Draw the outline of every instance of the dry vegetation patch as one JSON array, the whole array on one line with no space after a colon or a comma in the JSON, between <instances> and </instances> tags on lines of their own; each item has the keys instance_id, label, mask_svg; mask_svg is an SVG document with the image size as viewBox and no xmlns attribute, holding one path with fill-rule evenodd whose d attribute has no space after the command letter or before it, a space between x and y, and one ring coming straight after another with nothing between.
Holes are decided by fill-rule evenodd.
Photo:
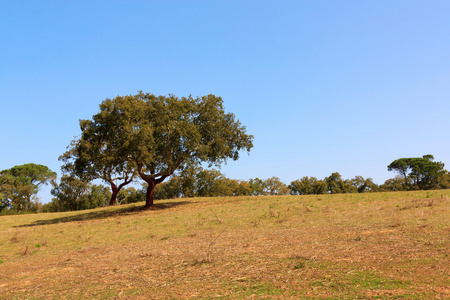
<instances>
[{"instance_id":1,"label":"dry vegetation patch","mask_svg":"<svg viewBox=\"0 0 450 300\"><path fill-rule=\"evenodd\" d=\"M391 299L395 298L418 299L445 299L450 297L449 275L450 191L433 191L429 192L413 192L339 195L219 198L202 198L161 201L155 210L145 211L134 205L79 212L14 216L0 217L0 298L5 299L191 299L268 299Z\"/></svg>"}]
</instances>

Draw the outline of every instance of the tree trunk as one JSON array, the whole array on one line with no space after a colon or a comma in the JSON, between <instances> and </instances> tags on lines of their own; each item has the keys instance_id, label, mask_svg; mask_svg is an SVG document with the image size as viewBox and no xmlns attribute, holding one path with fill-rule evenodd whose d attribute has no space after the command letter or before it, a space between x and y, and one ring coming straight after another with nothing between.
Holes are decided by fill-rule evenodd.
<instances>
[{"instance_id":1,"label":"tree trunk","mask_svg":"<svg viewBox=\"0 0 450 300\"><path fill-rule=\"evenodd\" d=\"M109 206L113 206L117 204L117 195L120 189L116 188L113 188L112 190L112 194L110 199Z\"/></svg>"},{"instance_id":2,"label":"tree trunk","mask_svg":"<svg viewBox=\"0 0 450 300\"><path fill-rule=\"evenodd\" d=\"M125 181L118 186L111 181L110 183L112 191L112 193L110 201L109 206L113 206L117 204L117 196L120 191L123 187L131 182L133 178L133 175L130 180L125 179Z\"/></svg>"},{"instance_id":3,"label":"tree trunk","mask_svg":"<svg viewBox=\"0 0 450 300\"><path fill-rule=\"evenodd\" d=\"M109 206L113 206L116 205L116 201L117 195L120 190L113 182L110 182L112 193L109 204Z\"/></svg>"},{"instance_id":4,"label":"tree trunk","mask_svg":"<svg viewBox=\"0 0 450 300\"><path fill-rule=\"evenodd\" d=\"M148 182L148 186L146 196L146 200L145 209L151 209L153 208L154 196L154 192L155 184L152 179Z\"/></svg>"}]
</instances>

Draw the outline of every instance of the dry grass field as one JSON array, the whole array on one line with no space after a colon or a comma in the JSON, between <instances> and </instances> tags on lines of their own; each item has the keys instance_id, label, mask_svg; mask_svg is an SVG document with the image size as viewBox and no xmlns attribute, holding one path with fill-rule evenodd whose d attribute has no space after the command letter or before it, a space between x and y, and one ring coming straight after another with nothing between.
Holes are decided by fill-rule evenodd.
<instances>
[{"instance_id":1,"label":"dry grass field","mask_svg":"<svg viewBox=\"0 0 450 300\"><path fill-rule=\"evenodd\" d=\"M38 214L0 217L0 299L450 299L450 190L387 193L297 196L195 198L159 201L153 211L140 210L141 204L74 212Z\"/></svg>"}]
</instances>

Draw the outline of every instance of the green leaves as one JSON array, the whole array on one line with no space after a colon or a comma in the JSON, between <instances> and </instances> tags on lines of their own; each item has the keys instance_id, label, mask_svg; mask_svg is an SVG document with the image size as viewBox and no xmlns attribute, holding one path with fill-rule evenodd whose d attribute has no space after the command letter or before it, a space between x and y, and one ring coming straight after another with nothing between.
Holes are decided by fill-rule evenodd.
<instances>
[{"instance_id":1,"label":"green leaves","mask_svg":"<svg viewBox=\"0 0 450 300\"><path fill-rule=\"evenodd\" d=\"M78 178L72 174L68 175L63 175L59 184L54 183L51 193L54 197L51 203L46 204L43 211L49 211L53 212L60 211L70 211L88 209L106 205L111 194L106 187L89 183Z\"/></svg>"},{"instance_id":2,"label":"green leaves","mask_svg":"<svg viewBox=\"0 0 450 300\"><path fill-rule=\"evenodd\" d=\"M37 188L42 184L46 184L50 180L56 178L56 173L52 171L47 167L43 165L41 165L30 163L31 164L26 164L14 167L10 169L1 171L1 174L9 174L17 178L22 178L22 180L25 178L30 181L31 184Z\"/></svg>"},{"instance_id":3,"label":"green leaves","mask_svg":"<svg viewBox=\"0 0 450 300\"><path fill-rule=\"evenodd\" d=\"M40 185L45 184L56 179L56 173L51 171L48 167L41 165L31 163L12 167L14 168L1 171L0 174L0 211L4 209L12 209L18 212L23 210L28 211L34 210L37 206L32 202L32 198L38 191Z\"/></svg>"},{"instance_id":4,"label":"green leaves","mask_svg":"<svg viewBox=\"0 0 450 300\"><path fill-rule=\"evenodd\" d=\"M406 189L412 189L416 188L421 189L429 189L438 188L440 179L445 173L443 162L433 162L434 157L431 155L425 155L421 158L401 158L394 161L387 167L389 171L396 171L403 178Z\"/></svg>"},{"instance_id":5,"label":"green leaves","mask_svg":"<svg viewBox=\"0 0 450 300\"><path fill-rule=\"evenodd\" d=\"M129 174L139 174L152 191L155 185L161 183L165 178L189 165L196 165L203 161L213 165L218 165L229 159L238 160L240 150L251 151L253 138L231 113L225 113L222 99L213 95L194 98L192 96L179 98L173 95L161 96L140 92L136 95L119 96L113 99L106 99L100 105L100 112L93 116L92 120L80 120L81 136L61 158L66 164L65 168L84 178L101 178L110 182L113 176L123 179ZM147 193L150 198L153 194Z\"/></svg>"},{"instance_id":6,"label":"green leaves","mask_svg":"<svg viewBox=\"0 0 450 300\"><path fill-rule=\"evenodd\" d=\"M250 179L249 183L251 190L251 194L256 196L263 195L284 195L289 194L289 188L277 177L273 176L273 177L263 180L258 178Z\"/></svg>"},{"instance_id":7,"label":"green leaves","mask_svg":"<svg viewBox=\"0 0 450 300\"><path fill-rule=\"evenodd\" d=\"M327 192L327 183L323 180L319 180L315 177L310 177L307 176L303 177L299 180L292 181L288 187L289 187L291 194L296 195L322 194L328 193Z\"/></svg>"}]
</instances>

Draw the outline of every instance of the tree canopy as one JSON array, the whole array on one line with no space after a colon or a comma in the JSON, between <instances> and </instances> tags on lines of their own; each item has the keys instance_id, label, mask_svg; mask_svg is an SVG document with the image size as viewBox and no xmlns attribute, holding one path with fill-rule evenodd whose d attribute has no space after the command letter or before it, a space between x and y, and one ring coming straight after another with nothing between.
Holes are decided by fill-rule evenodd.
<instances>
[{"instance_id":1,"label":"tree canopy","mask_svg":"<svg viewBox=\"0 0 450 300\"><path fill-rule=\"evenodd\" d=\"M394 171L398 173L404 181L406 189L431 189L439 187L439 179L445 174L444 165L442 162L435 162L433 156L428 154L423 156L422 158L401 158L394 161L388 165L388 171Z\"/></svg>"},{"instance_id":2,"label":"tree canopy","mask_svg":"<svg viewBox=\"0 0 450 300\"><path fill-rule=\"evenodd\" d=\"M98 134L95 127L95 123L89 120L80 120L80 127L82 131L82 135L79 139L73 140L67 151L59 157L59 160L64 162L62 169L64 173L76 176L81 180L86 182L95 179L101 179L109 184L112 192L109 205L115 205L117 200L117 196L123 187L132 182L136 174L132 167L132 161L128 161L116 153L117 148L114 142L114 138L111 137L116 129L113 125L108 133L111 138L102 140L102 136Z\"/></svg>"},{"instance_id":3,"label":"tree canopy","mask_svg":"<svg viewBox=\"0 0 450 300\"><path fill-rule=\"evenodd\" d=\"M46 184L50 181L56 179L56 173L52 171L46 166L37 164L30 163L22 165L15 166L10 169L7 169L0 172L0 195L1 199L0 206L0 211L7 208L12 209L18 212L25 210L29 211L33 209L33 201L32 197L36 195L41 185Z\"/></svg>"},{"instance_id":4,"label":"tree canopy","mask_svg":"<svg viewBox=\"0 0 450 300\"><path fill-rule=\"evenodd\" d=\"M51 193L54 197L51 202L44 205L44 211L50 212L65 211L71 211L95 208L95 207L104 206L108 203L107 199L110 195L110 194L107 188L101 185L97 185L81 180L73 174L68 175L63 175L59 184L52 183L53 188L52 188Z\"/></svg>"},{"instance_id":5,"label":"tree canopy","mask_svg":"<svg viewBox=\"0 0 450 300\"><path fill-rule=\"evenodd\" d=\"M289 186L287 187L290 189L290 193L293 195L300 195L319 194L323 194L327 193L327 186L326 182L322 180L319 180L315 177L311 177L305 176L300 179L291 182Z\"/></svg>"},{"instance_id":6,"label":"tree canopy","mask_svg":"<svg viewBox=\"0 0 450 300\"><path fill-rule=\"evenodd\" d=\"M212 165L219 165L228 159L237 160L241 150L251 151L253 136L246 133L246 128L237 120L233 114L225 112L222 99L213 95L194 98L192 96L179 98L173 95L165 96L157 96L147 93L140 92L136 95L118 96L113 99L106 99L100 105L100 112L93 116L92 120L81 120L82 139L75 143L80 146L68 156L73 160L73 165L77 173L90 175L101 179L105 169L110 173L118 173L126 171L130 174L138 174L148 185L146 197L146 208L153 207L154 187L176 171L191 165L197 165L204 161ZM84 141L82 137L90 137ZM121 178L126 180L126 175ZM89 139L89 143L84 142Z\"/></svg>"}]
</instances>

